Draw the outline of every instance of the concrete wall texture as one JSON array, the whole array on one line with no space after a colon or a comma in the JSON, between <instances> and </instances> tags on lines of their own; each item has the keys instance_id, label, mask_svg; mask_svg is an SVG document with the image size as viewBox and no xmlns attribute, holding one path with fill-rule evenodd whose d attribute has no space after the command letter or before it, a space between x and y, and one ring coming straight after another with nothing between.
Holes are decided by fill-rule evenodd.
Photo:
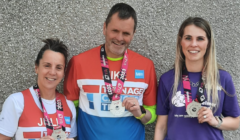
<instances>
[{"instance_id":1,"label":"concrete wall texture","mask_svg":"<svg viewBox=\"0 0 240 140\"><path fill-rule=\"evenodd\" d=\"M218 61L232 76L234 82L238 98L240 93L240 50L239 46L240 42L240 25L240 1L238 0L143 0L71 0L67 1L63 0L1 0L0 5L0 100L0 111L1 111L4 100L11 94L25 89L33 85L36 81L36 75L34 72L34 61L38 52L43 44L39 38L59 37L69 47L70 53L69 59L74 55L104 43L104 37L102 33L103 24L108 12L113 5L118 2L124 2L129 4L136 10L138 18L138 24L135 36L130 46L131 49L149 58L154 62L158 80L161 75L172 67L175 57L176 38L179 27L183 20L190 16L199 16L204 18L209 21L215 34ZM229 131L223 133L226 140L240 140L240 129L235 131ZM153 139L155 124L146 126L146 140ZM58 88L62 93L62 82Z\"/></svg>"}]
</instances>

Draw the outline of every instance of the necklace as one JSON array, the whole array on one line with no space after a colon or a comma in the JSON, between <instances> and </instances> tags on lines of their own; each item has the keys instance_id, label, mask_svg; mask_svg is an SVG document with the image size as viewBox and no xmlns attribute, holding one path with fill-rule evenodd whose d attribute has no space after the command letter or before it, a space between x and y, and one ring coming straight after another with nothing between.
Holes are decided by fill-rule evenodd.
<instances>
[{"instance_id":1,"label":"necklace","mask_svg":"<svg viewBox=\"0 0 240 140\"><path fill-rule=\"evenodd\" d=\"M194 87L198 87L199 83L199 81L195 83L191 81L190 82L191 86Z\"/></svg>"}]
</instances>

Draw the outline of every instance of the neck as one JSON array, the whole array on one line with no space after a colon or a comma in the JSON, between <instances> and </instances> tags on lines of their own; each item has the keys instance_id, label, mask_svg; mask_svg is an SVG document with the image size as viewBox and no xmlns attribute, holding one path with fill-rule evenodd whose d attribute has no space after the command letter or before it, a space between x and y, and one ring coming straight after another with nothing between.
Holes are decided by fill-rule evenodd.
<instances>
[{"instance_id":1,"label":"neck","mask_svg":"<svg viewBox=\"0 0 240 140\"><path fill-rule=\"evenodd\" d=\"M112 58L107 56L107 59L113 61L118 61L123 59L123 56L118 58Z\"/></svg>"},{"instance_id":2,"label":"neck","mask_svg":"<svg viewBox=\"0 0 240 140\"><path fill-rule=\"evenodd\" d=\"M185 62L188 72L201 72L203 68L203 62L202 61L194 62L185 61Z\"/></svg>"},{"instance_id":3,"label":"neck","mask_svg":"<svg viewBox=\"0 0 240 140\"><path fill-rule=\"evenodd\" d=\"M56 93L55 89L50 89L52 90L41 88L40 84L39 86L40 94L41 94L41 98L49 100L53 100L55 98L56 94Z\"/></svg>"},{"instance_id":4,"label":"neck","mask_svg":"<svg viewBox=\"0 0 240 140\"><path fill-rule=\"evenodd\" d=\"M105 50L107 57L114 58L119 58L124 56L125 51L124 50L122 54L116 54L111 52L106 45L105 43Z\"/></svg>"}]
</instances>

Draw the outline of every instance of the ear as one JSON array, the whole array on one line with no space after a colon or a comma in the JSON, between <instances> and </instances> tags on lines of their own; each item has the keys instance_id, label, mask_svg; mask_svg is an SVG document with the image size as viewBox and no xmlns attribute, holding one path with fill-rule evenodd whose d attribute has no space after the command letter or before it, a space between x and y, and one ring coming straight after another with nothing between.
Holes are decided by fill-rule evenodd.
<instances>
[{"instance_id":1,"label":"ear","mask_svg":"<svg viewBox=\"0 0 240 140\"><path fill-rule=\"evenodd\" d=\"M103 34L105 37L106 33L106 22L104 22L103 30Z\"/></svg>"},{"instance_id":2,"label":"ear","mask_svg":"<svg viewBox=\"0 0 240 140\"><path fill-rule=\"evenodd\" d=\"M38 67L39 66L35 65L35 73L38 74Z\"/></svg>"}]
</instances>

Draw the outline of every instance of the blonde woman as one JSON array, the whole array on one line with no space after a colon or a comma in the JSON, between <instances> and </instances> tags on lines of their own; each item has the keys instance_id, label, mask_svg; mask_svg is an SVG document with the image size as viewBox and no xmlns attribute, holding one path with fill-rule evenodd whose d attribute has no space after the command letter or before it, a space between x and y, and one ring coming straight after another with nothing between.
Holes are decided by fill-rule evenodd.
<instances>
[{"instance_id":1,"label":"blonde woman","mask_svg":"<svg viewBox=\"0 0 240 140\"><path fill-rule=\"evenodd\" d=\"M232 79L229 73L221 69L216 60L216 50L212 31L208 22L202 18L196 17L190 17L184 21L181 26L178 33L176 55L175 68L163 74L159 81L159 85L157 101L157 113L158 117L155 132L154 140L224 140L222 130L234 130L239 128L239 118L240 112L236 94Z\"/></svg>"}]
</instances>

